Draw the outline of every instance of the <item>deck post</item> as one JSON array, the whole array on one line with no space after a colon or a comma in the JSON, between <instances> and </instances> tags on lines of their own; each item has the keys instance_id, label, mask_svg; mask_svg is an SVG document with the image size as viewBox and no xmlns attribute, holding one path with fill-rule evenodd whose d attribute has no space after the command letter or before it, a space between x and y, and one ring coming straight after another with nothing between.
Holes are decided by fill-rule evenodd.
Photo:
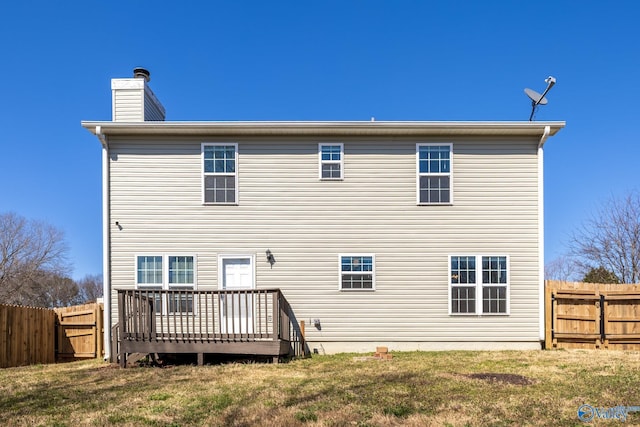
<instances>
[{"instance_id":1,"label":"deck post","mask_svg":"<svg viewBox=\"0 0 640 427\"><path fill-rule=\"evenodd\" d=\"M199 366L203 366L204 364L204 354L202 353L197 353L197 365Z\"/></svg>"},{"instance_id":2,"label":"deck post","mask_svg":"<svg viewBox=\"0 0 640 427\"><path fill-rule=\"evenodd\" d=\"M273 330L272 331L272 339L275 341L279 339L280 320L279 307L279 291L277 291L272 293L272 325Z\"/></svg>"},{"instance_id":3,"label":"deck post","mask_svg":"<svg viewBox=\"0 0 640 427\"><path fill-rule=\"evenodd\" d=\"M125 292L118 292L118 308L120 328L119 335L120 342L118 347L119 351L120 366L124 368L126 365L126 358L125 354L123 350L123 345L122 341L127 333L127 326L128 320L125 316Z\"/></svg>"}]
</instances>

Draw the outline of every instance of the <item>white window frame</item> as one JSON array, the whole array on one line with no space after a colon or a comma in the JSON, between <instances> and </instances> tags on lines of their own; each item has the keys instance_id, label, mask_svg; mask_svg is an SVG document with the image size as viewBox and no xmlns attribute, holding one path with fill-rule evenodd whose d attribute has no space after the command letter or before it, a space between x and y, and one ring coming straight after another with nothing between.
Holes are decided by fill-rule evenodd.
<instances>
[{"instance_id":1,"label":"white window frame","mask_svg":"<svg viewBox=\"0 0 640 427\"><path fill-rule=\"evenodd\" d=\"M136 289L155 288L160 287L164 290L173 289L197 289L197 256L193 253L157 253L152 252L148 253L136 253L134 257L134 263L135 285ZM138 258L145 256L162 257L162 284L142 284L138 282ZM193 257L193 284L169 284L169 257Z\"/></svg>"},{"instance_id":2,"label":"white window frame","mask_svg":"<svg viewBox=\"0 0 640 427\"><path fill-rule=\"evenodd\" d=\"M338 290L342 292L371 292L376 290L376 261L375 254L369 253L342 253L338 255ZM372 269L371 273L372 279L372 288L342 288L342 279L344 274L351 274L347 272L343 273L342 268L342 257L372 257Z\"/></svg>"},{"instance_id":3,"label":"white window frame","mask_svg":"<svg viewBox=\"0 0 640 427\"><path fill-rule=\"evenodd\" d=\"M436 206L440 205L445 206L453 205L454 201L454 188L453 165L453 143L437 142L430 142L428 143L416 143L416 203L420 206ZM449 172L427 173L420 173L420 147L427 147L429 146L445 146L449 147ZM420 178L423 177L436 176L449 176L449 202L422 202L420 199Z\"/></svg>"},{"instance_id":4,"label":"white window frame","mask_svg":"<svg viewBox=\"0 0 640 427\"><path fill-rule=\"evenodd\" d=\"M473 316L477 317L496 316L510 316L510 283L511 267L509 255L501 254L485 254L459 253L448 255L448 299L449 315L456 316ZM467 283L465 284L453 283L451 275L452 267L452 257L471 257L475 258L475 283ZM483 283L483 272L482 261L484 257L501 257L506 258L506 283ZM505 313L483 313L483 302L484 301L483 290L487 287L505 287L506 309ZM476 295L475 298L475 313L461 313L453 312L453 303L452 299L454 287L474 287Z\"/></svg>"},{"instance_id":5,"label":"white window frame","mask_svg":"<svg viewBox=\"0 0 640 427\"><path fill-rule=\"evenodd\" d=\"M141 290L197 290L197 256L192 253L136 253L134 257L135 283L136 289ZM162 257L162 284L142 284L138 283L138 258L142 256ZM193 284L169 284L169 257L193 257ZM169 312L170 305L168 296L166 294L162 299L162 314L166 315L174 312ZM195 302L192 302L193 311L182 312L185 314L196 315L196 307Z\"/></svg>"},{"instance_id":6,"label":"white window frame","mask_svg":"<svg viewBox=\"0 0 640 427\"><path fill-rule=\"evenodd\" d=\"M141 253L139 254L135 254L134 261L134 269L135 285L136 289L155 288L159 287L163 289L166 282L165 277L165 272L164 272L166 264L163 253ZM140 257L161 257L161 282L152 284L148 283L140 283L138 273L138 261Z\"/></svg>"},{"instance_id":7,"label":"white window frame","mask_svg":"<svg viewBox=\"0 0 640 427\"><path fill-rule=\"evenodd\" d=\"M228 142L206 142L201 144L201 165L202 187L202 205L239 205L239 198L238 200L239 192L238 183L239 167L238 143ZM234 146L234 157L235 165L233 173L205 172L205 147L210 146ZM233 176L235 188L234 202L206 202L205 180L207 176Z\"/></svg>"},{"instance_id":8,"label":"white window frame","mask_svg":"<svg viewBox=\"0 0 640 427\"><path fill-rule=\"evenodd\" d=\"M344 180L344 143L339 143L323 142L318 144L318 155L319 175L319 179L325 181L337 181ZM322 146L340 146L340 161L330 160L322 160ZM322 166L325 164L338 164L340 168L340 177L322 177Z\"/></svg>"}]
</instances>

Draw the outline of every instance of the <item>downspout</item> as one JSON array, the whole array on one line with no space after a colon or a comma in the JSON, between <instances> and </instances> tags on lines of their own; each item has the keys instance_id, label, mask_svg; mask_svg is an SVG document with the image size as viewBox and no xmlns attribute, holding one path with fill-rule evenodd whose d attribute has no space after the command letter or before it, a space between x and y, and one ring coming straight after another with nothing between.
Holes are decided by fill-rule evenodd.
<instances>
[{"instance_id":1,"label":"downspout","mask_svg":"<svg viewBox=\"0 0 640 427\"><path fill-rule=\"evenodd\" d=\"M107 138L102 132L101 126L96 126L95 133L102 145L102 206L103 228L103 291L104 317L103 321L104 333L104 342L103 346L104 350L104 360L110 360L111 356L111 299L110 268L110 185L109 148Z\"/></svg>"},{"instance_id":2,"label":"downspout","mask_svg":"<svg viewBox=\"0 0 640 427\"><path fill-rule=\"evenodd\" d=\"M543 147L550 134L551 129L548 124L544 129L538 144L538 149L537 153L538 161L538 235L539 285L539 339L541 343L545 340L545 291L544 268L544 190Z\"/></svg>"}]
</instances>

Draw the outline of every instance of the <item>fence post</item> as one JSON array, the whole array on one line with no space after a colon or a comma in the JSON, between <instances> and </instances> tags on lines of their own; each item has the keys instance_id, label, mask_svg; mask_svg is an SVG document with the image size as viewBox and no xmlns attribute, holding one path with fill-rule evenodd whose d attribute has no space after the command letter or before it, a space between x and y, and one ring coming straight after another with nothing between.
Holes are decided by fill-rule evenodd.
<instances>
[{"instance_id":1,"label":"fence post","mask_svg":"<svg viewBox=\"0 0 640 427\"><path fill-rule=\"evenodd\" d=\"M548 281L545 281L545 302L544 306L545 326L545 349L549 349L552 348L552 330L553 326L552 321L552 304L551 300L552 292L551 286L550 286Z\"/></svg>"},{"instance_id":2,"label":"fence post","mask_svg":"<svg viewBox=\"0 0 640 427\"><path fill-rule=\"evenodd\" d=\"M103 357L104 349L104 336L103 313L103 307L100 303L96 303L96 310L95 310L97 334L96 339L96 357L98 358Z\"/></svg>"},{"instance_id":3,"label":"fence post","mask_svg":"<svg viewBox=\"0 0 640 427\"><path fill-rule=\"evenodd\" d=\"M607 337L607 308L606 295L601 293L600 298L600 322L601 344L602 347L607 348L609 343Z\"/></svg>"}]
</instances>

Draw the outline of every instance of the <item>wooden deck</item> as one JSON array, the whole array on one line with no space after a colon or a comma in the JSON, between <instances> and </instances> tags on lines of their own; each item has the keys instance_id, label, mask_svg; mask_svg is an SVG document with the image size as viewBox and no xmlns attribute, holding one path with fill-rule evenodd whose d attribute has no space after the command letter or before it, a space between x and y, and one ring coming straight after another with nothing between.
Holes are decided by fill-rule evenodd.
<instances>
[{"instance_id":1,"label":"wooden deck","mask_svg":"<svg viewBox=\"0 0 640 427\"><path fill-rule=\"evenodd\" d=\"M241 290L218 291L210 290L125 290L118 291L118 305L119 321L112 333L112 354L117 356L121 366L126 366L128 356L135 353L151 354L162 353L193 353L198 355L198 363L202 364L205 354L235 354L273 357L274 362L285 356L301 356L307 354L302 333L289 304L279 289Z\"/></svg>"}]
</instances>

